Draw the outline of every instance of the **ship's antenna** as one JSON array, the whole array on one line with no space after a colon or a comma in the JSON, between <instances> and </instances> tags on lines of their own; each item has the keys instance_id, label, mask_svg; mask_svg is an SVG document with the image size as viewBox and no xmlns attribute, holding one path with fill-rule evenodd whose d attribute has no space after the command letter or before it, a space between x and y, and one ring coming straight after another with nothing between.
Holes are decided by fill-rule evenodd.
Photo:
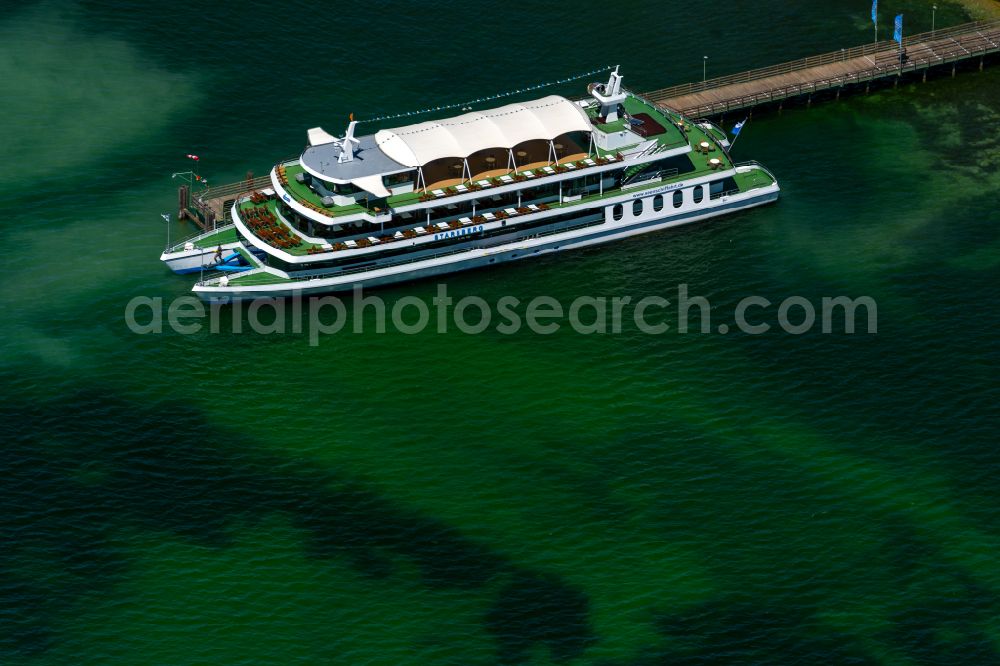
<instances>
[{"instance_id":1,"label":"ship's antenna","mask_svg":"<svg viewBox=\"0 0 1000 666\"><path fill-rule=\"evenodd\" d=\"M568 77L528 86L513 90L462 102L431 107L419 110L387 115L381 115L370 117L365 117L362 122L373 122L391 120L454 109L471 110L473 106L513 96L530 92L554 85L562 84L584 78L588 78L611 69L609 65L591 71Z\"/></svg>"},{"instance_id":2,"label":"ship's antenna","mask_svg":"<svg viewBox=\"0 0 1000 666\"><path fill-rule=\"evenodd\" d=\"M619 119L619 109L622 109L621 105L627 98L627 94L621 92L622 76L619 72L621 66L617 66L610 74L607 84L593 86L590 90L591 95L600 105L600 116L605 119L603 122L611 123Z\"/></svg>"}]
</instances>

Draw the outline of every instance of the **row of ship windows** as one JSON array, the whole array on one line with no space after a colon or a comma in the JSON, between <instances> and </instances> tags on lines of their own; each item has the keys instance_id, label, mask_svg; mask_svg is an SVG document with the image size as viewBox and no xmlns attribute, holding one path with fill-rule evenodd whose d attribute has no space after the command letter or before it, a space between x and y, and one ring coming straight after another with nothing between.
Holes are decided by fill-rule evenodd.
<instances>
[{"instance_id":1,"label":"row of ship windows","mask_svg":"<svg viewBox=\"0 0 1000 666\"><path fill-rule=\"evenodd\" d=\"M675 190L672 196L672 203L674 208L682 208L684 198L682 190ZM704 198L704 187L700 185L693 188L693 200L695 204L700 204ZM632 210L633 216L638 216L643 213L644 199L635 199L632 204ZM664 198L663 194L654 196L652 201L653 211L658 212L664 208ZM617 204L613 209L613 220L618 221L624 217L624 209L623 204Z\"/></svg>"}]
</instances>

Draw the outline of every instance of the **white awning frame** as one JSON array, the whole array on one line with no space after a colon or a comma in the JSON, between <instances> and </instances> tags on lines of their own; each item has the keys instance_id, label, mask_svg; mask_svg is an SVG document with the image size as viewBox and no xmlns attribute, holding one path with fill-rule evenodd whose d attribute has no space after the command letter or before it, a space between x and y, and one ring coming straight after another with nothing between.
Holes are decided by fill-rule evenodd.
<instances>
[{"instance_id":1,"label":"white awning frame","mask_svg":"<svg viewBox=\"0 0 1000 666\"><path fill-rule=\"evenodd\" d=\"M379 148L394 161L409 167L420 167L434 160L450 157L464 159L476 152L490 148L499 148L509 150L526 141L539 139L550 141L561 135L576 131L591 133L592 128L589 118L579 106L560 96L549 96L540 99L478 112L472 112L453 118L379 131L375 136Z\"/></svg>"}]
</instances>

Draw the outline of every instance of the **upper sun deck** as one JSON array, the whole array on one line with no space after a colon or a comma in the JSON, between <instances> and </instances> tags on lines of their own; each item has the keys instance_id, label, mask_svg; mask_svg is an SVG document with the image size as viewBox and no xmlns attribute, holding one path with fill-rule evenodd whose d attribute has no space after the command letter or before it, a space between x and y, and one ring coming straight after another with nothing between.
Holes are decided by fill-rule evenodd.
<instances>
[{"instance_id":1,"label":"upper sun deck","mask_svg":"<svg viewBox=\"0 0 1000 666\"><path fill-rule=\"evenodd\" d=\"M393 160L380 149L374 135L358 137L359 142L350 161L339 161L344 150L338 141L308 146L301 156L300 162L303 168L317 176L337 182L345 183L373 176L380 176L405 170L409 168Z\"/></svg>"},{"instance_id":2,"label":"upper sun deck","mask_svg":"<svg viewBox=\"0 0 1000 666\"><path fill-rule=\"evenodd\" d=\"M626 97L621 103L627 116L609 122L600 115L601 109L599 105L590 104L585 110L594 128L605 134L615 134L626 133L630 136L629 140L635 145L654 138L660 146L675 148L686 146L689 142L688 134L681 128L686 124L682 117L676 116L632 93L626 92Z\"/></svg>"},{"instance_id":3,"label":"upper sun deck","mask_svg":"<svg viewBox=\"0 0 1000 666\"><path fill-rule=\"evenodd\" d=\"M338 184L352 184L377 196L386 196L382 177L408 171L423 169L440 160L467 159L482 151L511 150L525 143L541 140L548 141L573 132L590 132L590 122L578 105L562 97L554 95L539 99L481 111L474 111L455 117L381 130L374 134L355 138L353 134L356 123L352 121L344 138L339 139L318 128L309 130L310 145L299 158L304 170L322 179Z\"/></svg>"},{"instance_id":4,"label":"upper sun deck","mask_svg":"<svg viewBox=\"0 0 1000 666\"><path fill-rule=\"evenodd\" d=\"M631 166L691 152L715 152L716 147L726 147L725 134L709 124L698 124L622 88L620 75L615 69L607 84L590 84L591 97L574 102L558 95L391 129L354 139L354 118L342 140L318 128L309 130L310 145L297 161L279 164L271 178L283 198L307 218L330 225L332 218L360 219L378 223L391 213L492 186L502 188L525 179L559 180L573 177L567 171L603 172L624 169L629 176ZM729 168L726 154L713 155L709 165L692 158L695 170Z\"/></svg>"},{"instance_id":5,"label":"upper sun deck","mask_svg":"<svg viewBox=\"0 0 1000 666\"><path fill-rule=\"evenodd\" d=\"M672 154L689 153L691 170L682 170L675 178L691 177L733 167L725 151L716 149L725 141L725 133L708 123L695 123L660 108L630 93L623 105L631 118L647 116L654 122L645 121L643 125L654 127L657 133L644 136L624 127L629 124L625 119L607 129L629 133L628 145L620 150L606 150L595 144L590 147L555 143L551 154L546 143L536 161L522 159L515 153L513 161L487 171L479 170L497 166L486 163L477 168L474 162L456 160L453 166L462 171L440 173L436 177L429 170L427 182L421 186L394 193L384 198L360 198L338 206L302 179L304 168L297 160L278 165L272 177L280 191L309 211L298 211L319 222L338 224L340 219L372 219L389 211L419 206L446 205L452 197L462 198L463 194L490 187L496 188L523 187L552 180L560 180L598 171L625 169ZM595 131L604 132L607 124L599 122L596 108L584 109ZM665 181L675 177L665 176Z\"/></svg>"}]
</instances>

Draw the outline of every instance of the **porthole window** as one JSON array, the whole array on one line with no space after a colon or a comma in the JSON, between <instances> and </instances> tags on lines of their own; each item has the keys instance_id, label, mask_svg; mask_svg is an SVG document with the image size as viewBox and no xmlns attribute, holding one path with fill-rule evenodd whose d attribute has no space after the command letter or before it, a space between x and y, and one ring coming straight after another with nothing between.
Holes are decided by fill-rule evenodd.
<instances>
[{"instance_id":1,"label":"porthole window","mask_svg":"<svg viewBox=\"0 0 1000 666\"><path fill-rule=\"evenodd\" d=\"M680 208L683 204L683 194L682 190L676 190L673 194L673 204L674 208Z\"/></svg>"},{"instance_id":2,"label":"porthole window","mask_svg":"<svg viewBox=\"0 0 1000 666\"><path fill-rule=\"evenodd\" d=\"M656 195L653 199L653 210L657 212L661 211L664 206L664 200L663 195Z\"/></svg>"},{"instance_id":3,"label":"porthole window","mask_svg":"<svg viewBox=\"0 0 1000 666\"><path fill-rule=\"evenodd\" d=\"M637 199L633 201L632 212L633 216L640 216L643 211L643 199Z\"/></svg>"},{"instance_id":4,"label":"porthole window","mask_svg":"<svg viewBox=\"0 0 1000 666\"><path fill-rule=\"evenodd\" d=\"M704 198L704 190L703 186L699 185L694 188L693 193L693 200L695 204L701 203Z\"/></svg>"},{"instance_id":5,"label":"porthole window","mask_svg":"<svg viewBox=\"0 0 1000 666\"><path fill-rule=\"evenodd\" d=\"M616 204L613 209L613 219L616 221L622 220L624 213L622 204Z\"/></svg>"}]
</instances>

